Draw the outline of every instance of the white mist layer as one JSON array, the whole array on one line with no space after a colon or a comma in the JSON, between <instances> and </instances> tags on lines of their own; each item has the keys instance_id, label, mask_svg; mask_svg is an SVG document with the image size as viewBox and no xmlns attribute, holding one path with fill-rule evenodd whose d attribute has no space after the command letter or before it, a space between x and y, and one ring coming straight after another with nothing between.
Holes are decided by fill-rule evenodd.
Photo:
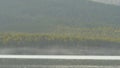
<instances>
[{"instance_id":1,"label":"white mist layer","mask_svg":"<svg viewBox=\"0 0 120 68\"><path fill-rule=\"evenodd\" d=\"M114 5L119 5L120 7L120 0L90 0L93 1L101 3Z\"/></svg>"}]
</instances>

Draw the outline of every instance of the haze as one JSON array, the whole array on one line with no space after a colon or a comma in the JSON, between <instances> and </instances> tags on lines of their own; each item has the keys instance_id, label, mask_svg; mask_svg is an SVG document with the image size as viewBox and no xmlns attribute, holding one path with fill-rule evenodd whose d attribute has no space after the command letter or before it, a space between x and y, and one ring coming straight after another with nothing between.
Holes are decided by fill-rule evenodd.
<instances>
[{"instance_id":1,"label":"haze","mask_svg":"<svg viewBox=\"0 0 120 68\"><path fill-rule=\"evenodd\" d=\"M93 1L101 3L114 5L119 5L120 7L120 0L91 0Z\"/></svg>"}]
</instances>

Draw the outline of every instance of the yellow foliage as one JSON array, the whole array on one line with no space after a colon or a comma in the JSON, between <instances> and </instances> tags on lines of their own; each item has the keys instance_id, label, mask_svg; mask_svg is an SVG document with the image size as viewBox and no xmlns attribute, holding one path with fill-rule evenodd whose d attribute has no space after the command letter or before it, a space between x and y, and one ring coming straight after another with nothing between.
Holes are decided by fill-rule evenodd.
<instances>
[{"instance_id":1,"label":"yellow foliage","mask_svg":"<svg viewBox=\"0 0 120 68\"><path fill-rule=\"evenodd\" d=\"M109 27L110 28L104 27L105 28L98 27L95 29L91 28L91 29L84 28L80 29L78 29L78 27L76 32L74 32L76 30L72 30L73 32L69 32L70 30L68 32L68 30L65 32L61 32L45 33L0 33L0 41L2 41L2 43L6 44L10 42L22 42L20 41L29 42L37 42L46 40L47 41L56 41L56 40L65 42L70 41L70 42L72 41L76 41L80 42L78 41L93 40L100 40L112 42L119 42L120 44L120 32L116 31L116 30ZM71 29L70 27L69 29Z\"/></svg>"}]
</instances>

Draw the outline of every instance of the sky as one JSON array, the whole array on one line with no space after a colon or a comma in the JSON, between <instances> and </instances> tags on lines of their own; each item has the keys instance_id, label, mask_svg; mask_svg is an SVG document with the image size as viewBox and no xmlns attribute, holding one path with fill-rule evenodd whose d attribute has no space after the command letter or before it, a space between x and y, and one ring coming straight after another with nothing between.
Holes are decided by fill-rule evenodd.
<instances>
[{"instance_id":1,"label":"sky","mask_svg":"<svg viewBox=\"0 0 120 68\"><path fill-rule=\"evenodd\" d=\"M107 4L115 5L119 5L120 7L120 0L91 0L94 1Z\"/></svg>"}]
</instances>

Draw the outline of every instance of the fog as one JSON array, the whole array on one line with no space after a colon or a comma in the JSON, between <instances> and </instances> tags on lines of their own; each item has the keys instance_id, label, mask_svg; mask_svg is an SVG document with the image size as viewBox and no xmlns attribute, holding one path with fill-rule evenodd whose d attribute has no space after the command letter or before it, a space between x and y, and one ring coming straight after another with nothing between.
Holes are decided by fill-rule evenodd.
<instances>
[{"instance_id":1,"label":"fog","mask_svg":"<svg viewBox=\"0 0 120 68\"><path fill-rule=\"evenodd\" d=\"M120 6L120 0L91 0L93 1L102 3L107 4L116 5Z\"/></svg>"}]
</instances>

